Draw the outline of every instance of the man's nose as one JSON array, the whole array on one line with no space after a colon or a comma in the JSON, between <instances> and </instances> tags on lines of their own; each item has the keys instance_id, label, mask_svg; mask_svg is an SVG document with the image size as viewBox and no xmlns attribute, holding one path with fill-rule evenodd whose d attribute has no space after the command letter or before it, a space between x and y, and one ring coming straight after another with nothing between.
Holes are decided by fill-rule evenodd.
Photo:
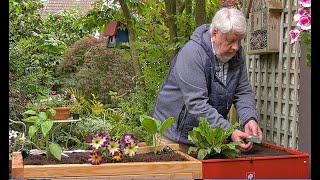
<instances>
[{"instance_id":1,"label":"man's nose","mask_svg":"<svg viewBox=\"0 0 320 180\"><path fill-rule=\"evenodd\" d=\"M233 43L232 48L231 46L232 50L237 51L238 51L240 45L238 44L240 43Z\"/></svg>"}]
</instances>

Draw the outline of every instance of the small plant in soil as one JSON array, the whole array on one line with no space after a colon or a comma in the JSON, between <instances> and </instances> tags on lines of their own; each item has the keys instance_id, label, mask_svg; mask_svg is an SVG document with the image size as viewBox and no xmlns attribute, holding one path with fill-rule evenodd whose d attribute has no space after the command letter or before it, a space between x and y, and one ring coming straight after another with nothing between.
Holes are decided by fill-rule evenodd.
<instances>
[{"instance_id":1,"label":"small plant in soil","mask_svg":"<svg viewBox=\"0 0 320 180\"><path fill-rule=\"evenodd\" d=\"M62 151L60 145L53 142L49 143L49 135L52 129L53 124L52 120L49 119L49 115L50 113L54 116L56 112L52 108L48 109L44 112L39 112L32 110L28 110L26 111L22 114L24 118L23 121L32 123L34 124L29 127L28 135L30 139L40 130L41 134L45 140L45 147L46 157L48 160L49 156L49 152L53 154L55 158L61 160L61 155Z\"/></svg>"},{"instance_id":2,"label":"small plant in soil","mask_svg":"<svg viewBox=\"0 0 320 180\"><path fill-rule=\"evenodd\" d=\"M164 132L171 126L174 121L174 119L173 117L169 117L169 118L162 122L161 121L147 115L141 115L140 118L141 125L146 129L148 133L152 135L153 139L153 146L155 147L154 152L154 154L157 154L158 148L160 144L161 137L162 137Z\"/></svg>"},{"instance_id":3,"label":"small plant in soil","mask_svg":"<svg viewBox=\"0 0 320 180\"><path fill-rule=\"evenodd\" d=\"M235 129L239 128L239 123L235 123L235 124L230 126L225 132L220 125L215 128L211 128L206 118L200 117L200 121L198 127L194 127L193 130L188 133L188 139L196 146L191 146L188 151L188 154L191 154L193 152L197 152L197 159L202 160L205 158L215 156L219 156L231 158L240 157L241 152L236 146L242 142L228 142L228 137L231 136Z\"/></svg>"}]
</instances>

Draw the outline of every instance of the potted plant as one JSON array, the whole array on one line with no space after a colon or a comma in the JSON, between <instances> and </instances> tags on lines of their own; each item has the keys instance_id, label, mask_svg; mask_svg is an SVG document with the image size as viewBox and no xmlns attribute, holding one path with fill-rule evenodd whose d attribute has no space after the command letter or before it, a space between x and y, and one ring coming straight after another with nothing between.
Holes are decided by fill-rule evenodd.
<instances>
[{"instance_id":1,"label":"potted plant","mask_svg":"<svg viewBox=\"0 0 320 180\"><path fill-rule=\"evenodd\" d=\"M189 178L193 179L202 177L202 167L200 161L178 150L179 146L178 144L171 144L167 145L174 151L167 153L170 155L171 153L185 159L182 161L175 160L167 161L145 162L145 158L138 162L132 161L137 157L146 157L148 154L154 157L161 156L158 154L153 154L154 148L153 146L138 147L135 140L135 137L129 133L125 133L121 141L112 138L102 133L100 133L95 135L91 143L92 151L87 152L87 158L88 162L84 164L61 164L39 165L25 165L21 153L15 152L13 154L12 167L12 178L94 178L92 177L99 178L148 178ZM71 157L86 153L70 153L64 152ZM127 162L119 161L125 159L126 156ZM158 148L164 148L163 144L162 146L158 146ZM110 163L105 163L107 161Z\"/></svg>"},{"instance_id":2,"label":"potted plant","mask_svg":"<svg viewBox=\"0 0 320 180\"><path fill-rule=\"evenodd\" d=\"M309 154L271 144L265 143L261 143L254 138L250 141L256 142L253 147L249 152L241 152L236 145L242 142L228 142L227 138L231 135L235 128L238 128L239 124L237 123L231 126L224 132L220 126L212 129L205 118L200 118L199 126L190 131L188 135L189 140L194 143L194 147L190 147L188 153L197 152L197 157L202 163L203 174L202 178L206 179L219 178L232 178L243 179L266 178L309 178Z\"/></svg>"},{"instance_id":3,"label":"potted plant","mask_svg":"<svg viewBox=\"0 0 320 180\"><path fill-rule=\"evenodd\" d=\"M64 94L51 94L49 95L48 95L47 99L41 100L40 103L45 105L44 106L43 109L51 108L56 112L55 115L51 114L49 114L49 118L52 120L64 120L69 119L71 109L70 102L66 97Z\"/></svg>"},{"instance_id":4,"label":"potted plant","mask_svg":"<svg viewBox=\"0 0 320 180\"><path fill-rule=\"evenodd\" d=\"M79 102L74 94L72 94L71 97L71 111L73 119L78 119L80 118L80 114L82 109L82 106L80 102Z\"/></svg>"}]
</instances>

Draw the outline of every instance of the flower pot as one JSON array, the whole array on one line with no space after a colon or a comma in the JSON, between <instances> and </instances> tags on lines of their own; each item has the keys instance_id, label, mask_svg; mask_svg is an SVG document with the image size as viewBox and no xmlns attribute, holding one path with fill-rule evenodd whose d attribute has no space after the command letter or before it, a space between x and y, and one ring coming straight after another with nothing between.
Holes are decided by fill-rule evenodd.
<instances>
[{"instance_id":1,"label":"flower pot","mask_svg":"<svg viewBox=\"0 0 320 180\"><path fill-rule=\"evenodd\" d=\"M69 119L70 115L70 113L71 107L53 107L52 110L53 108L56 112L56 115L54 117L50 114L49 113L49 118L52 120L64 120Z\"/></svg>"},{"instance_id":2,"label":"flower pot","mask_svg":"<svg viewBox=\"0 0 320 180\"><path fill-rule=\"evenodd\" d=\"M79 113L72 113L72 118L75 119L79 119L80 115Z\"/></svg>"},{"instance_id":3,"label":"flower pot","mask_svg":"<svg viewBox=\"0 0 320 180\"><path fill-rule=\"evenodd\" d=\"M189 161L175 161L153 162L139 162L117 163L106 163L98 165L84 164L65 164L43 165L24 165L22 156L20 152L13 152L12 169L12 178L75 178L73 179L82 178L88 179L95 178L111 179L124 178L144 178L148 179L161 178L173 179L171 178L188 179L198 179L202 177L202 166L200 161L182 152L178 151L179 145L177 144L167 144L176 152L186 157ZM150 146L146 146L144 147L139 147L138 153L143 153L153 151L154 147ZM163 149L164 145L158 147Z\"/></svg>"},{"instance_id":4,"label":"flower pot","mask_svg":"<svg viewBox=\"0 0 320 180\"><path fill-rule=\"evenodd\" d=\"M301 179L309 179L309 156L307 153L301 152L294 150L271 144L265 143L261 143L262 146L283 151L287 152L287 155L272 156L250 157L244 157L229 159L211 159L201 160L202 162L203 178L206 179L218 178L219 179L225 178L232 179L230 178L241 179L269 178L273 179L284 178L288 178L292 179L296 178ZM255 146L259 144L255 144Z\"/></svg>"}]
</instances>

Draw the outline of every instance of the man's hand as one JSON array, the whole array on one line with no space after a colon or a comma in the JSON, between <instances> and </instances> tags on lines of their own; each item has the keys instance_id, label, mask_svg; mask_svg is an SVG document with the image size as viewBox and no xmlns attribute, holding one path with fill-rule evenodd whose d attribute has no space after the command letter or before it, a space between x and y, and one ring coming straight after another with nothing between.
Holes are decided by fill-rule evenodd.
<instances>
[{"instance_id":1,"label":"man's hand","mask_svg":"<svg viewBox=\"0 0 320 180\"><path fill-rule=\"evenodd\" d=\"M263 134L259 126L256 121L252 119L253 120L249 120L248 124L247 122L246 125L244 127L244 132L245 132L251 135L258 136L260 139L261 141L263 137Z\"/></svg>"},{"instance_id":2,"label":"man's hand","mask_svg":"<svg viewBox=\"0 0 320 180\"><path fill-rule=\"evenodd\" d=\"M239 141L243 142L242 144L238 145L241 150L244 151L249 151L252 147L253 143L251 142L249 142L245 143L245 139L250 138L252 137L249 134L236 129L232 134L231 138L233 142L239 142Z\"/></svg>"}]
</instances>

